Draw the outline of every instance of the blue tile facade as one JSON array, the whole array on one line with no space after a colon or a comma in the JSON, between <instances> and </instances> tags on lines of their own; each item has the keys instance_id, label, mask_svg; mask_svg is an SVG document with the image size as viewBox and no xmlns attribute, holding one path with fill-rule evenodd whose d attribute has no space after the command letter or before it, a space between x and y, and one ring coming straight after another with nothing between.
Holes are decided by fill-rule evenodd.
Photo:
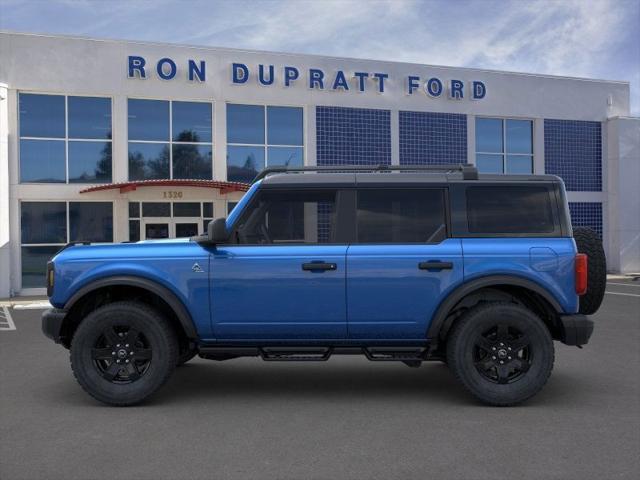
<instances>
[{"instance_id":1,"label":"blue tile facade","mask_svg":"<svg viewBox=\"0 0 640 480\"><path fill-rule=\"evenodd\" d=\"M338 107L328 106L316 106L316 123L317 165L322 166L349 165L374 165L391 163L391 146L390 111L386 110Z\"/></svg>"},{"instance_id":2,"label":"blue tile facade","mask_svg":"<svg viewBox=\"0 0 640 480\"><path fill-rule=\"evenodd\" d=\"M427 112L399 111L399 144L400 156L399 160L401 165L450 164L467 163L467 117L463 114L458 114Z\"/></svg>"},{"instance_id":3,"label":"blue tile facade","mask_svg":"<svg viewBox=\"0 0 640 480\"><path fill-rule=\"evenodd\" d=\"M603 231L603 221L602 204L599 202L569 202L569 206L572 225L574 227L588 227L597 232L602 239Z\"/></svg>"},{"instance_id":4,"label":"blue tile facade","mask_svg":"<svg viewBox=\"0 0 640 480\"><path fill-rule=\"evenodd\" d=\"M544 123L545 173L557 175L564 179L567 190L572 191L602 191L602 147L601 122L545 119Z\"/></svg>"}]
</instances>

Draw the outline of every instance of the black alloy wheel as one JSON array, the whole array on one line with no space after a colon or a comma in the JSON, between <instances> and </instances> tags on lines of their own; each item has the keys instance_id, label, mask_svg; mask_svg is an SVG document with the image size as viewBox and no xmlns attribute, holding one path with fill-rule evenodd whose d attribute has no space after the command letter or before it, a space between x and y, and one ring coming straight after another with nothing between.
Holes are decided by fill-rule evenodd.
<instances>
[{"instance_id":1,"label":"black alloy wheel","mask_svg":"<svg viewBox=\"0 0 640 480\"><path fill-rule=\"evenodd\" d=\"M111 382L123 384L134 382L138 380L148 371L152 357L152 349L147 338L133 326L116 326L108 325L97 340L91 352L95 366L103 378Z\"/></svg>"},{"instance_id":2,"label":"black alloy wheel","mask_svg":"<svg viewBox=\"0 0 640 480\"><path fill-rule=\"evenodd\" d=\"M473 352L474 364L479 373L491 382L505 384L516 381L529 370L532 360L531 346L529 337L514 327L502 323L484 332L478 333Z\"/></svg>"}]
</instances>

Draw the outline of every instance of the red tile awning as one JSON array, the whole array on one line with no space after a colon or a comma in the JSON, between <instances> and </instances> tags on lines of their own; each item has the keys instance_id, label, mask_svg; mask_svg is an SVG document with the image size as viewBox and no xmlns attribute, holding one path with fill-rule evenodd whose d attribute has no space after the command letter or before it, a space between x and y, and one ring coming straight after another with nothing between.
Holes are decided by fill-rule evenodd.
<instances>
[{"instance_id":1,"label":"red tile awning","mask_svg":"<svg viewBox=\"0 0 640 480\"><path fill-rule=\"evenodd\" d=\"M83 189L78 193L86 193L116 189L119 189L120 193L124 193L136 190L143 187L189 187L212 188L218 189L221 194L225 194L235 192L245 192L249 189L250 185L245 183L195 179L176 179L174 180L164 179L158 180L144 180L116 183L96 185Z\"/></svg>"}]
</instances>

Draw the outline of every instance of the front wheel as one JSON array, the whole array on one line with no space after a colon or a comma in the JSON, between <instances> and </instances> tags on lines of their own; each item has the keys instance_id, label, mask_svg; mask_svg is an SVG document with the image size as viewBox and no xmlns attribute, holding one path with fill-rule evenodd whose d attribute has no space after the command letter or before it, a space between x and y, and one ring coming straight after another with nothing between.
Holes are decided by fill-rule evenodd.
<instances>
[{"instance_id":1,"label":"front wheel","mask_svg":"<svg viewBox=\"0 0 640 480\"><path fill-rule=\"evenodd\" d=\"M73 337L70 350L71 367L77 380L84 390L99 401L112 405L122 406L135 404L141 402L163 385L176 367L178 348L176 337L169 323L160 313L149 306L138 302L116 302L101 307L90 313L80 324Z\"/></svg>"},{"instance_id":2,"label":"front wheel","mask_svg":"<svg viewBox=\"0 0 640 480\"><path fill-rule=\"evenodd\" d=\"M472 308L456 325L447 342L447 363L455 375L472 394L485 403L497 406L508 406L520 403L535 395L545 384L552 370L554 361L554 352L553 341L549 331L541 319L531 311L519 305L510 303L491 303Z\"/></svg>"}]
</instances>

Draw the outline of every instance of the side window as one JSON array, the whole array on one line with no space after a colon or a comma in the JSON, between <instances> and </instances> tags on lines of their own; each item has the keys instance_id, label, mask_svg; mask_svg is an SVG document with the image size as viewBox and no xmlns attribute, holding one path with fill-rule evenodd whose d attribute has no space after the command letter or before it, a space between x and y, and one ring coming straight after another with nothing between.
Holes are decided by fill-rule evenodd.
<instances>
[{"instance_id":1,"label":"side window","mask_svg":"<svg viewBox=\"0 0 640 480\"><path fill-rule=\"evenodd\" d=\"M466 192L468 227L470 233L503 234L550 233L555 231L552 208L548 188L541 186L479 186L477 187L467 187Z\"/></svg>"},{"instance_id":2,"label":"side window","mask_svg":"<svg viewBox=\"0 0 640 480\"><path fill-rule=\"evenodd\" d=\"M385 189L375 190L359 190L357 204L357 239L359 243L436 243L446 239L446 221L444 195L444 189Z\"/></svg>"},{"instance_id":3,"label":"side window","mask_svg":"<svg viewBox=\"0 0 640 480\"><path fill-rule=\"evenodd\" d=\"M261 192L257 200L247 209L239 223L236 233L238 244L309 244L330 243L334 242L335 232L336 192L332 190L287 192L267 191Z\"/></svg>"}]
</instances>

